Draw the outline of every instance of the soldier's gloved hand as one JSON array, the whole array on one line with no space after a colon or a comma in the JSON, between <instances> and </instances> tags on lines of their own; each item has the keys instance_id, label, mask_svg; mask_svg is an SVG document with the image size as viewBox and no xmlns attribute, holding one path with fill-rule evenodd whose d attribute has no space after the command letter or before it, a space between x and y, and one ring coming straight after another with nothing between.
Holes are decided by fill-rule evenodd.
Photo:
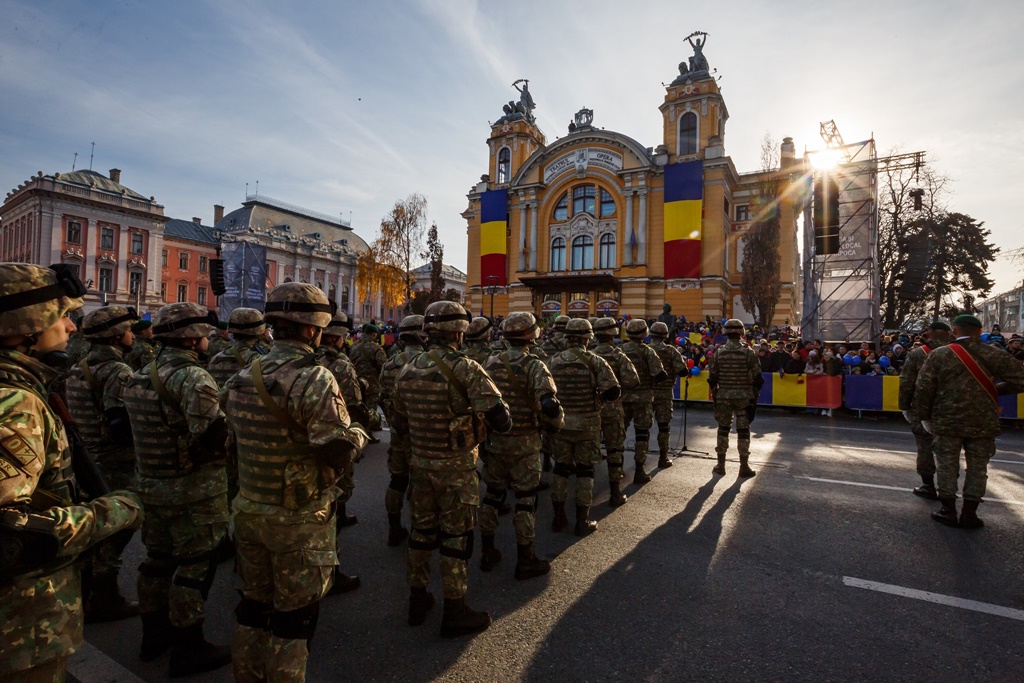
<instances>
[{"instance_id":1,"label":"soldier's gloved hand","mask_svg":"<svg viewBox=\"0 0 1024 683\"><path fill-rule=\"evenodd\" d=\"M560 404L557 400L554 395L549 393L542 397L540 401L541 411L543 415L549 418L554 418L558 416L561 408Z\"/></svg>"},{"instance_id":2,"label":"soldier's gloved hand","mask_svg":"<svg viewBox=\"0 0 1024 683\"><path fill-rule=\"evenodd\" d=\"M912 423L912 419L911 412L910 410L903 410L902 413L903 416L908 423Z\"/></svg>"},{"instance_id":3,"label":"soldier's gloved hand","mask_svg":"<svg viewBox=\"0 0 1024 683\"><path fill-rule=\"evenodd\" d=\"M928 434L933 434L931 421L930 420L928 421L923 421L921 422L922 426Z\"/></svg>"},{"instance_id":4,"label":"soldier's gloved hand","mask_svg":"<svg viewBox=\"0 0 1024 683\"><path fill-rule=\"evenodd\" d=\"M142 502L138 495L131 491L122 489L114 491L103 498L113 498L122 506L132 511L133 517L128 527L133 530L137 530L141 528L144 520L144 507Z\"/></svg>"},{"instance_id":5,"label":"soldier's gloved hand","mask_svg":"<svg viewBox=\"0 0 1024 683\"><path fill-rule=\"evenodd\" d=\"M663 370L653 377L653 381L656 383L659 383L668 378L668 374Z\"/></svg>"}]
</instances>

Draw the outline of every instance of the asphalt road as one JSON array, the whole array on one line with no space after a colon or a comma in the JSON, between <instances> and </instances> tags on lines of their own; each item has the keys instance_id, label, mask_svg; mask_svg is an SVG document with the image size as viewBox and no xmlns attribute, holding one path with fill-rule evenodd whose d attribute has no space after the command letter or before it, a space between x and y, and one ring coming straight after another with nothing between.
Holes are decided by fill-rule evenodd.
<instances>
[{"instance_id":1,"label":"asphalt road","mask_svg":"<svg viewBox=\"0 0 1024 683\"><path fill-rule=\"evenodd\" d=\"M989 498L979 511L988 526L978 531L951 530L932 521L928 513L938 505L909 493L917 483L913 437L899 416L878 419L824 416L782 410L762 410L752 428L755 479L738 480L734 449L725 478L711 474L711 458L681 455L641 490L629 486L630 502L613 512L607 506L606 469L598 467L595 508L600 530L586 539L550 532L550 496L542 492L538 517L538 551L554 559L551 575L527 581L514 581L515 544L510 517L503 517L498 540L505 559L491 574L478 571L479 549L471 564L469 604L490 611L495 624L477 638L452 641L439 638L440 604L423 627L406 626L405 551L385 546L386 442L372 446L357 468L357 490L348 508L360 521L339 536L342 570L362 576L362 589L325 600L309 664L309 681L587 681L772 680L803 681L1024 680L1024 604L1020 566L1024 544L1024 432L1004 431L989 471ZM146 681L166 679L167 657L146 665L137 661L141 625L135 620L86 628L92 654L75 662L83 683L117 680L114 661ZM214 642L229 643L238 583L228 564L222 565L208 604L207 636ZM715 431L709 407L690 408L688 447L713 452ZM132 594L141 548L136 539L129 550L121 583ZM193 680L231 681L230 667ZM433 592L440 599L440 584L435 570ZM672 446L681 444L677 421ZM633 468L627 452L627 482Z\"/></svg>"}]
</instances>

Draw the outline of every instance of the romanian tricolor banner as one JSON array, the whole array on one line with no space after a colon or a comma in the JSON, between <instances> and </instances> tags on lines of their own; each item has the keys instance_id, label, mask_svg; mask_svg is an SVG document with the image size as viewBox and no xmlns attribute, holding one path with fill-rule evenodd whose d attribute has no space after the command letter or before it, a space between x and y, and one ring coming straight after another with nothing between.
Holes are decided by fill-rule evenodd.
<instances>
[{"instance_id":1,"label":"romanian tricolor banner","mask_svg":"<svg viewBox=\"0 0 1024 683\"><path fill-rule=\"evenodd\" d=\"M710 401L710 388L707 381L708 375L706 371L702 371L700 375L694 376L688 375L677 379L674 388L674 399L678 400L701 401L705 402Z\"/></svg>"},{"instance_id":2,"label":"romanian tricolor banner","mask_svg":"<svg viewBox=\"0 0 1024 683\"><path fill-rule=\"evenodd\" d=\"M839 408L842 404L842 378L837 376L819 375L796 375L788 374L780 377L778 373L761 373L765 381L757 401L761 405L769 405L820 408Z\"/></svg>"},{"instance_id":3,"label":"romanian tricolor banner","mask_svg":"<svg viewBox=\"0 0 1024 683\"><path fill-rule=\"evenodd\" d=\"M665 166L664 197L664 279L699 278L701 273L702 204L703 187L702 160L680 163Z\"/></svg>"},{"instance_id":4,"label":"romanian tricolor banner","mask_svg":"<svg viewBox=\"0 0 1024 683\"><path fill-rule=\"evenodd\" d=\"M1000 418L1005 419L1024 419L1024 394L1018 394L1014 395L1003 395L999 397L999 404L1002 410L1000 414Z\"/></svg>"},{"instance_id":5,"label":"romanian tricolor banner","mask_svg":"<svg viewBox=\"0 0 1024 683\"><path fill-rule=\"evenodd\" d=\"M866 376L850 375L844 377L845 393L845 405L848 409L855 410L884 411L895 412L899 411L899 376Z\"/></svg>"},{"instance_id":6,"label":"romanian tricolor banner","mask_svg":"<svg viewBox=\"0 0 1024 683\"><path fill-rule=\"evenodd\" d=\"M480 286L507 286L507 239L507 188L484 192L481 197L480 253L481 257L480 278Z\"/></svg>"}]
</instances>

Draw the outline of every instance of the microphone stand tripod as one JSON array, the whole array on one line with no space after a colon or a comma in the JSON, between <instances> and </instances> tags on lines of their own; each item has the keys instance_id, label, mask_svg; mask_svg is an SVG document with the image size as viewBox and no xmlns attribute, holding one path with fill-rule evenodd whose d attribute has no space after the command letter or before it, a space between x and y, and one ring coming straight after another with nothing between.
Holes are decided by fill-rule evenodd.
<instances>
[{"instance_id":1,"label":"microphone stand tripod","mask_svg":"<svg viewBox=\"0 0 1024 683\"><path fill-rule=\"evenodd\" d=\"M701 451L688 448L687 444L688 408L688 387L691 375L688 372L684 381L683 393L683 412L682 431L683 441L681 449L677 449L675 453L677 456L686 455L697 455L710 456L708 452Z\"/></svg>"}]
</instances>

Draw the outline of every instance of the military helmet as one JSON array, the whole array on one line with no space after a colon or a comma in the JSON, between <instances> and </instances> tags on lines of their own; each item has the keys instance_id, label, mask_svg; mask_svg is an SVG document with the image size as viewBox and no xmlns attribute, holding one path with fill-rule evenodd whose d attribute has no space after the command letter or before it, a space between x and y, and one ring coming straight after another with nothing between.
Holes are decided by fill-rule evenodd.
<instances>
[{"instance_id":1,"label":"military helmet","mask_svg":"<svg viewBox=\"0 0 1024 683\"><path fill-rule=\"evenodd\" d=\"M329 336L338 336L336 337L346 336L351 329L351 324L348 319L347 315L343 312L339 311L332 318L330 322L322 333Z\"/></svg>"},{"instance_id":2,"label":"military helmet","mask_svg":"<svg viewBox=\"0 0 1024 683\"><path fill-rule=\"evenodd\" d=\"M662 338L667 338L669 335L669 330L667 324L662 322L655 322L650 328L650 332L652 336Z\"/></svg>"},{"instance_id":3,"label":"military helmet","mask_svg":"<svg viewBox=\"0 0 1024 683\"><path fill-rule=\"evenodd\" d=\"M247 336L257 336L262 335L266 328L263 314L258 309L241 307L235 309L230 313L228 323L228 331L233 334Z\"/></svg>"},{"instance_id":4,"label":"military helmet","mask_svg":"<svg viewBox=\"0 0 1024 683\"><path fill-rule=\"evenodd\" d=\"M165 305L158 310L154 317L154 325L153 329L154 337L163 338L198 338L207 336L216 326L217 319L215 314L209 311L204 307L194 303L180 302Z\"/></svg>"},{"instance_id":5,"label":"military helmet","mask_svg":"<svg viewBox=\"0 0 1024 683\"><path fill-rule=\"evenodd\" d=\"M601 334L613 337L617 329L617 325L615 319L604 317L598 319L592 326L595 334Z\"/></svg>"},{"instance_id":6,"label":"military helmet","mask_svg":"<svg viewBox=\"0 0 1024 683\"><path fill-rule=\"evenodd\" d=\"M425 311L423 328L425 332L440 331L466 332L472 318L460 304L450 301L438 301L430 304Z\"/></svg>"},{"instance_id":7,"label":"military helmet","mask_svg":"<svg viewBox=\"0 0 1024 683\"><path fill-rule=\"evenodd\" d=\"M2 263L0 267L0 336L16 336L40 333L50 328L69 312L81 308L83 304L82 297L88 292L76 274L69 266L57 264L48 268L32 264L18 263Z\"/></svg>"},{"instance_id":8,"label":"military helmet","mask_svg":"<svg viewBox=\"0 0 1024 683\"><path fill-rule=\"evenodd\" d=\"M600 316L592 316L588 318L588 320L593 328L595 324L600 318Z\"/></svg>"},{"instance_id":9,"label":"military helmet","mask_svg":"<svg viewBox=\"0 0 1024 683\"><path fill-rule=\"evenodd\" d=\"M504 319L503 324L504 325L503 332L506 337L516 339L534 339L538 336L539 332L535 316L529 312L514 312Z\"/></svg>"},{"instance_id":10,"label":"military helmet","mask_svg":"<svg viewBox=\"0 0 1024 683\"><path fill-rule=\"evenodd\" d=\"M336 312L336 305L329 301L325 293L309 283L288 282L275 287L269 294L265 308L265 319L271 323L281 320L323 328L327 327Z\"/></svg>"},{"instance_id":11,"label":"military helmet","mask_svg":"<svg viewBox=\"0 0 1024 683\"><path fill-rule=\"evenodd\" d=\"M468 341L474 341L484 339L487 334L490 330L492 326L491 322L488 318L482 317L474 317L465 331L465 339Z\"/></svg>"},{"instance_id":12,"label":"military helmet","mask_svg":"<svg viewBox=\"0 0 1024 683\"><path fill-rule=\"evenodd\" d=\"M420 315L409 315L401 320L398 331L400 336L415 335L422 332L423 328L424 316Z\"/></svg>"},{"instance_id":13,"label":"military helmet","mask_svg":"<svg viewBox=\"0 0 1024 683\"><path fill-rule=\"evenodd\" d=\"M576 336L590 339L593 335L592 327L588 319L579 318L573 319L566 325L565 334L568 336Z\"/></svg>"},{"instance_id":14,"label":"military helmet","mask_svg":"<svg viewBox=\"0 0 1024 683\"><path fill-rule=\"evenodd\" d=\"M727 335L729 332L744 334L745 330L744 324L739 319L728 319L725 323L723 328Z\"/></svg>"},{"instance_id":15,"label":"military helmet","mask_svg":"<svg viewBox=\"0 0 1024 683\"><path fill-rule=\"evenodd\" d=\"M572 320L569 316L565 315L558 315L553 324L555 330L564 330L568 323Z\"/></svg>"},{"instance_id":16,"label":"military helmet","mask_svg":"<svg viewBox=\"0 0 1024 683\"><path fill-rule=\"evenodd\" d=\"M627 335L631 337L646 337L648 333L648 327L645 320L638 318L634 318L627 323L626 328Z\"/></svg>"},{"instance_id":17,"label":"military helmet","mask_svg":"<svg viewBox=\"0 0 1024 683\"><path fill-rule=\"evenodd\" d=\"M115 337L120 337L131 329L138 316L134 308L117 305L109 305L98 309L86 315L83 321L82 334L86 339L99 340Z\"/></svg>"}]
</instances>

